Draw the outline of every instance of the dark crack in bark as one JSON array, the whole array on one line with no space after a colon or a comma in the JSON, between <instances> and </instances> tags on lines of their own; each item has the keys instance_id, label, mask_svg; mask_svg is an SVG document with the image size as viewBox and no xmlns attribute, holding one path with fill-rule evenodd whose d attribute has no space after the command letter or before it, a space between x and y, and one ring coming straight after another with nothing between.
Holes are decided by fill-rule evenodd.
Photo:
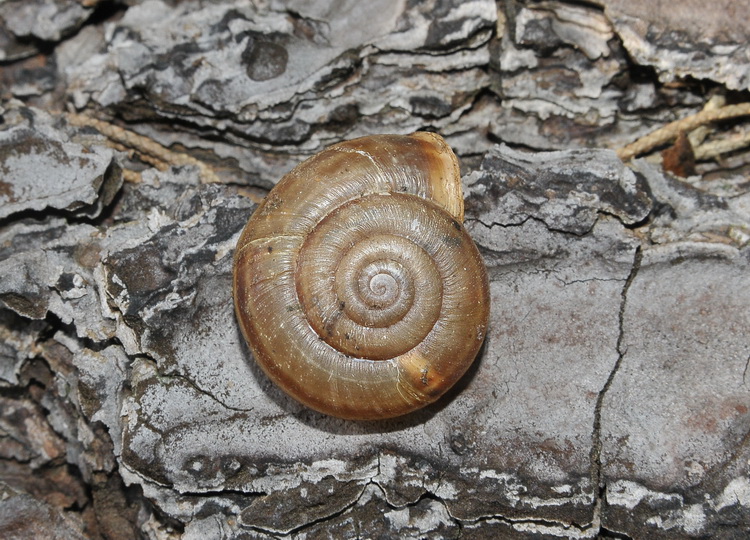
<instances>
[{"instance_id":1,"label":"dark crack in bark","mask_svg":"<svg viewBox=\"0 0 750 540\"><path fill-rule=\"evenodd\" d=\"M602 449L601 430L601 419L603 402L608 391L619 370L627 351L622 348L625 333L624 322L626 312L628 292L640 269L643 257L641 248L637 247L634 254L632 267L622 290L618 319L618 327L619 331L616 346L618 357L603 387L598 395L595 408L590 459L591 463L591 473L592 485L595 493L594 508L594 517L593 526L601 527L602 506L605 502L606 487L602 482L602 470L601 453ZM600 528L600 535L604 532Z\"/></svg>"}]
</instances>

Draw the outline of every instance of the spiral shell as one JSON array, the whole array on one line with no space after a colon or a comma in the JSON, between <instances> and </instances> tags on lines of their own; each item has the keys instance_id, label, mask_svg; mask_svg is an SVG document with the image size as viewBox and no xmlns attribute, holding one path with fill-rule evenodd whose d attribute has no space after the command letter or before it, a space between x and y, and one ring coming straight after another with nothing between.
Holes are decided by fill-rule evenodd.
<instances>
[{"instance_id":1,"label":"spiral shell","mask_svg":"<svg viewBox=\"0 0 750 540\"><path fill-rule=\"evenodd\" d=\"M299 165L282 179L253 214L239 239L234 260L234 294L237 317L255 358L267 375L290 395L311 408L330 415L351 419L378 419L402 415L429 404L446 392L467 371L484 339L489 312L489 290L486 272L476 246L463 228L463 203L457 159L440 135L419 132L409 136L384 135L365 137L334 145Z\"/></svg>"}]
</instances>

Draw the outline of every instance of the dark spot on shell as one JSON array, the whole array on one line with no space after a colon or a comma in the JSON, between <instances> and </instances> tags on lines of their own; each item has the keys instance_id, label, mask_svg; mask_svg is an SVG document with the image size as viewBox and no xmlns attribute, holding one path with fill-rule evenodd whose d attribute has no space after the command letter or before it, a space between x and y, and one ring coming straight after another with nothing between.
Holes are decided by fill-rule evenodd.
<instances>
[{"instance_id":1,"label":"dark spot on shell","mask_svg":"<svg viewBox=\"0 0 750 540\"><path fill-rule=\"evenodd\" d=\"M270 193L266 198L262 204L259 210L261 215L265 215L273 212L280 208L284 201L274 193Z\"/></svg>"},{"instance_id":2,"label":"dark spot on shell","mask_svg":"<svg viewBox=\"0 0 750 540\"><path fill-rule=\"evenodd\" d=\"M345 301L340 301L339 304L339 310L344 310L345 308Z\"/></svg>"},{"instance_id":3,"label":"dark spot on shell","mask_svg":"<svg viewBox=\"0 0 750 540\"><path fill-rule=\"evenodd\" d=\"M273 247L272 246L268 246L267 249L268 253L272 253L273 249Z\"/></svg>"},{"instance_id":4,"label":"dark spot on shell","mask_svg":"<svg viewBox=\"0 0 750 540\"><path fill-rule=\"evenodd\" d=\"M462 240L460 236L447 236L444 238L444 242L447 246L454 247L460 247L462 243Z\"/></svg>"},{"instance_id":5,"label":"dark spot on shell","mask_svg":"<svg viewBox=\"0 0 750 540\"><path fill-rule=\"evenodd\" d=\"M429 382L428 377L428 369L430 368L424 367L421 372L421 381L423 385L427 386Z\"/></svg>"}]
</instances>

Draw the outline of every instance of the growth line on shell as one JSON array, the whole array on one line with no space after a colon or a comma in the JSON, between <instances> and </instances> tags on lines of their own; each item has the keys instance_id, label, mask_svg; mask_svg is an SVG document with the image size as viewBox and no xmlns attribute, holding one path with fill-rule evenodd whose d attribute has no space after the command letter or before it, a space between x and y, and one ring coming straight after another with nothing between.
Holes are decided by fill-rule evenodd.
<instances>
[{"instance_id":1,"label":"growth line on shell","mask_svg":"<svg viewBox=\"0 0 750 540\"><path fill-rule=\"evenodd\" d=\"M376 420L408 414L440 398L462 377L476 357L482 342L473 338L472 329L486 327L489 316L489 283L481 255L466 231L454 223L464 209L457 158L437 134L419 133L411 135L377 135L338 143L305 161L281 179L249 220L239 240L235 256L233 288L237 318L254 357L267 376L294 399L320 412L345 419ZM397 324L390 319L393 304L345 318L338 312L371 283L363 281L364 272L386 271L385 259L420 269L411 273L408 287L420 292ZM260 240L286 236L291 230L305 235L304 244L287 247L294 252L277 260ZM446 236L462 235L453 257L431 258L428 254L443 246ZM284 302L293 297L301 304L302 313L294 313L294 324L286 326L289 316ZM455 314L436 327L442 312ZM469 334L473 339L455 339Z\"/></svg>"}]
</instances>

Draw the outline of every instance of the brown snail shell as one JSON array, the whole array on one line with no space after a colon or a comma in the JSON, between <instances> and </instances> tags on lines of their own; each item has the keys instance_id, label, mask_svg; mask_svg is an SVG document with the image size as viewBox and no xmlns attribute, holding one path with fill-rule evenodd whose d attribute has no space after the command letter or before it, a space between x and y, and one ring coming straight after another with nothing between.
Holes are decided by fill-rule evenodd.
<instances>
[{"instance_id":1,"label":"brown snail shell","mask_svg":"<svg viewBox=\"0 0 750 540\"><path fill-rule=\"evenodd\" d=\"M441 136L420 131L410 136L385 135L369 136L337 144L305 161L285 176L253 213L238 242L234 263L234 298L238 321L257 361L268 376L291 396L311 408L330 415L350 419L379 419L403 415L435 401L458 381L472 363L485 336L489 312L489 284L481 256L464 227L460 176L456 157Z\"/></svg>"}]
</instances>

